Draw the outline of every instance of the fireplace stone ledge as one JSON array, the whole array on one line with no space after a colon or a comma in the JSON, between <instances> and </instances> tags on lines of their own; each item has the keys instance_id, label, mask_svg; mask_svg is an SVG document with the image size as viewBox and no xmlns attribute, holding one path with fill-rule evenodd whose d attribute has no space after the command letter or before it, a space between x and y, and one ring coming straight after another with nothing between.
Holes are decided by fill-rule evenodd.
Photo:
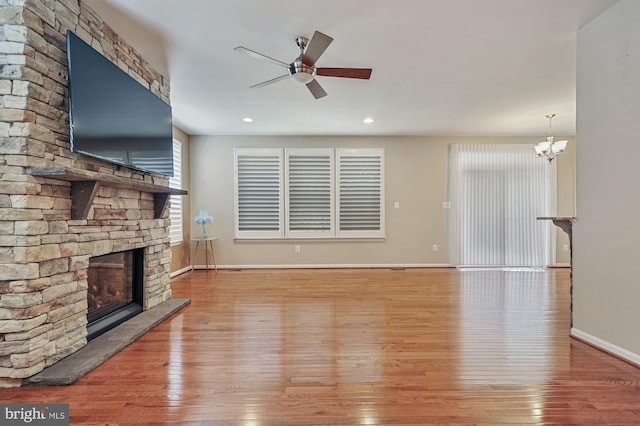
<instances>
[{"instance_id":1,"label":"fireplace stone ledge","mask_svg":"<svg viewBox=\"0 0 640 426\"><path fill-rule=\"evenodd\" d=\"M133 318L94 339L81 349L31 377L24 379L23 386L48 386L71 385L113 356L166 319L190 303L190 299L173 298L137 315Z\"/></svg>"}]
</instances>

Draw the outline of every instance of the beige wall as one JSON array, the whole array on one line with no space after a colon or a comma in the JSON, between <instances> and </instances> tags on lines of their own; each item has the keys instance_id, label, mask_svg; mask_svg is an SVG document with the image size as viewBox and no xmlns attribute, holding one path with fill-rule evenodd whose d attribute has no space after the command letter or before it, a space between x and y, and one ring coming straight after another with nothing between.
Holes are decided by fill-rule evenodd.
<instances>
[{"instance_id":1,"label":"beige wall","mask_svg":"<svg viewBox=\"0 0 640 426\"><path fill-rule=\"evenodd\" d=\"M220 265L240 267L247 266L335 266L364 265L413 266L450 265L449 253L448 210L442 208L442 202L447 201L448 145L452 143L525 143L533 145L545 137L539 137L405 137L393 136L371 137L258 137L218 136L191 136L191 182L190 191L192 212L205 207L216 220L210 227L210 233L219 237L216 247L216 259ZM382 241L337 242L333 241L257 242L233 242L233 147L301 147L385 147L386 240ZM559 215L574 215L574 151L572 147L558 163ZM568 242L564 234L558 231L558 263L569 263L569 254L561 250L562 245ZM191 222L187 222L195 235L200 233ZM205 264L201 253L196 260L196 264ZM294 253L294 245L301 245L300 253ZM439 246L439 252L431 251L434 244ZM400 209L392 208L396 201L400 203ZM574 146L574 139L570 137L570 146ZM541 130L545 119L541 118Z\"/></svg>"},{"instance_id":2,"label":"beige wall","mask_svg":"<svg viewBox=\"0 0 640 426\"><path fill-rule=\"evenodd\" d=\"M556 159L557 163L557 186L556 209L556 216L569 217L576 217L575 199L576 195L576 152L580 148L576 145L580 143L575 137L568 137L569 142L566 149L565 153ZM570 252L564 250L570 248L570 243L568 235L556 227L556 265L569 266L571 261L570 256ZM555 140L565 139L565 137L560 137Z\"/></svg>"},{"instance_id":3,"label":"beige wall","mask_svg":"<svg viewBox=\"0 0 640 426\"><path fill-rule=\"evenodd\" d=\"M178 245L171 245L171 252L172 256L171 263L171 272L174 273L182 271L190 266L190 252L189 248L191 226L190 225L191 218L190 201L190 194L182 197L183 207L183 225L184 239L182 243ZM182 142L182 177L183 189L189 189L190 185L190 151L189 147L190 137L185 132L178 128L174 127L173 132L174 138Z\"/></svg>"},{"instance_id":4,"label":"beige wall","mask_svg":"<svg viewBox=\"0 0 640 426\"><path fill-rule=\"evenodd\" d=\"M640 133L640 27L640 3L636 0L622 0L578 32L578 70L577 137L580 142L577 158L577 220L574 226L574 325L573 334L640 364L640 335L638 327L640 320L640 287L637 267L640 260L639 226L640 194L638 187L640 180L640 143L637 138Z\"/></svg>"}]
</instances>

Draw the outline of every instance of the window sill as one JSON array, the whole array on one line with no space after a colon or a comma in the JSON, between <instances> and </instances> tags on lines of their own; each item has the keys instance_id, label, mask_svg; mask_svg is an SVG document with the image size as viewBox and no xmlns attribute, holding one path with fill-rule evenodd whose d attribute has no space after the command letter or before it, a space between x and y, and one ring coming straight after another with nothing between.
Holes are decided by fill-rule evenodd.
<instances>
[{"instance_id":1,"label":"window sill","mask_svg":"<svg viewBox=\"0 0 640 426\"><path fill-rule=\"evenodd\" d=\"M304 242L323 243L350 242L384 242L386 237L370 237L372 238L363 237L361 238L234 238L234 243L300 243Z\"/></svg>"}]
</instances>

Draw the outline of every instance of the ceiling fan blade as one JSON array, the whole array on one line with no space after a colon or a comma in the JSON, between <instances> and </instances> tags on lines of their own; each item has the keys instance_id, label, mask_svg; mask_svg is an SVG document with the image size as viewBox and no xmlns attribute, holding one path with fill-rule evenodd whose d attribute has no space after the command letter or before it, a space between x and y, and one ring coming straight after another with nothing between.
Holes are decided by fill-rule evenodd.
<instances>
[{"instance_id":1,"label":"ceiling fan blade","mask_svg":"<svg viewBox=\"0 0 640 426\"><path fill-rule=\"evenodd\" d=\"M314 79L307 83L306 85L309 90L316 100L323 97L327 95L327 94L318 82Z\"/></svg>"},{"instance_id":2,"label":"ceiling fan blade","mask_svg":"<svg viewBox=\"0 0 640 426\"><path fill-rule=\"evenodd\" d=\"M259 88L272 84L290 77L289 73L284 75L280 76L263 82L250 86L250 88Z\"/></svg>"},{"instance_id":3,"label":"ceiling fan blade","mask_svg":"<svg viewBox=\"0 0 640 426\"><path fill-rule=\"evenodd\" d=\"M248 55L258 59L265 59L271 62L281 66L287 67L290 65L286 63L257 52L242 46L238 46L233 49L237 51Z\"/></svg>"},{"instance_id":4,"label":"ceiling fan blade","mask_svg":"<svg viewBox=\"0 0 640 426\"><path fill-rule=\"evenodd\" d=\"M317 68L316 75L322 76L339 77L345 78L368 79L370 78L372 72L372 68Z\"/></svg>"},{"instance_id":5,"label":"ceiling fan blade","mask_svg":"<svg viewBox=\"0 0 640 426\"><path fill-rule=\"evenodd\" d=\"M313 66L316 62L333 40L333 38L318 31L315 31L305 51L302 61L305 65L309 66Z\"/></svg>"}]
</instances>

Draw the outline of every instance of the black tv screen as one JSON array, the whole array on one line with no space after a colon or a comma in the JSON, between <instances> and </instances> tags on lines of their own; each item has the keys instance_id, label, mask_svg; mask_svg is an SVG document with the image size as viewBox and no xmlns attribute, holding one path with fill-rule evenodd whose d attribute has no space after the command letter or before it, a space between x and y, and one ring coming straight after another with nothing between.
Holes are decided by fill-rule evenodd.
<instances>
[{"instance_id":1,"label":"black tv screen","mask_svg":"<svg viewBox=\"0 0 640 426\"><path fill-rule=\"evenodd\" d=\"M67 31L67 54L69 74L69 102L71 150L77 152L140 170L153 172L169 176L173 176L173 158L172 115L170 106L70 31Z\"/></svg>"}]
</instances>

